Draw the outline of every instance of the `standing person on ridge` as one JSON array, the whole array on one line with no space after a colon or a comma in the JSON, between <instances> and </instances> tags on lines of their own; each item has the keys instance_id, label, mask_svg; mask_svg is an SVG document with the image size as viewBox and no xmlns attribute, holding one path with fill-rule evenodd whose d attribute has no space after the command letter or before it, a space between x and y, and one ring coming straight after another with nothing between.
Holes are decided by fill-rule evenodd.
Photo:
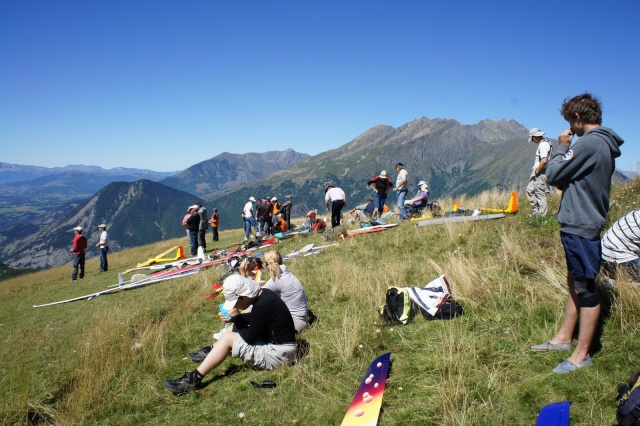
<instances>
[{"instance_id":1,"label":"standing person on ridge","mask_svg":"<svg viewBox=\"0 0 640 426\"><path fill-rule=\"evenodd\" d=\"M380 174L369 180L368 179L367 185L374 190L374 202L375 208L374 213L374 217L383 215L383 213L388 191L393 185L390 178L387 177L386 170L382 170Z\"/></svg>"},{"instance_id":2,"label":"standing person on ridge","mask_svg":"<svg viewBox=\"0 0 640 426\"><path fill-rule=\"evenodd\" d=\"M219 241L218 227L219 223L219 215L217 211L217 208L213 208L213 213L210 220L212 231L213 241Z\"/></svg>"},{"instance_id":3,"label":"standing person on ridge","mask_svg":"<svg viewBox=\"0 0 640 426\"><path fill-rule=\"evenodd\" d=\"M549 186L547 182L546 170L548 159L551 153L551 146L549 141L542 137L546 134L537 128L532 128L529 132L529 141L537 144L538 146L536 151L534 163L527 187L526 188L526 193L534 215L546 216L547 212L547 204L546 195L549 191Z\"/></svg>"},{"instance_id":4,"label":"standing person on ridge","mask_svg":"<svg viewBox=\"0 0 640 426\"><path fill-rule=\"evenodd\" d=\"M191 207L190 205L187 209L187 213L186 214L183 218L182 222L182 226L184 226L186 230L186 234L189 239L189 230L187 227L187 220L191 215Z\"/></svg>"},{"instance_id":5,"label":"standing person on ridge","mask_svg":"<svg viewBox=\"0 0 640 426\"><path fill-rule=\"evenodd\" d=\"M98 227L100 234L99 240L95 246L100 248L100 272L108 272L108 261L107 254L109 250L108 241L108 234L106 231L106 224L100 224Z\"/></svg>"},{"instance_id":6,"label":"standing person on ridge","mask_svg":"<svg viewBox=\"0 0 640 426\"><path fill-rule=\"evenodd\" d=\"M205 252L206 250L206 231L208 228L208 215L206 209L201 203L197 203L198 211L197 213L200 219L200 222L198 232L198 245L202 247Z\"/></svg>"},{"instance_id":7,"label":"standing person on ridge","mask_svg":"<svg viewBox=\"0 0 640 426\"><path fill-rule=\"evenodd\" d=\"M291 230L291 221L290 223L292 204L292 196L290 195L285 196L286 200L282 205L282 211L283 219L285 220L286 224L287 230Z\"/></svg>"},{"instance_id":8,"label":"standing person on ridge","mask_svg":"<svg viewBox=\"0 0 640 426\"><path fill-rule=\"evenodd\" d=\"M267 234L266 218L269 213L269 204L266 200L258 199L257 203L256 212L259 234L261 237Z\"/></svg>"},{"instance_id":9,"label":"standing person on ridge","mask_svg":"<svg viewBox=\"0 0 640 426\"><path fill-rule=\"evenodd\" d=\"M189 216L186 221L186 226L188 230L189 236L190 248L190 252L191 256L196 256L197 252L198 242L198 237L200 216L197 213L198 209L198 205L192 205L189 209Z\"/></svg>"},{"instance_id":10,"label":"standing person on ridge","mask_svg":"<svg viewBox=\"0 0 640 426\"><path fill-rule=\"evenodd\" d=\"M557 374L568 373L580 368L590 366L592 362L589 352L600 314L600 299L595 287L595 279L599 271L601 259L600 233L604 227L609 206L611 179L615 169L615 158L620 157L620 147L624 142L613 130L602 126L602 111L600 101L588 93L564 100L560 112L571 127L558 136L559 144L547 166L547 178L550 185L557 186L563 191L557 220L560 224L560 237L564 248L567 267L567 282L569 293L562 324L556 335L550 341L530 347L535 351L569 351L575 329L579 322L578 342L571 356L551 371ZM580 138L572 145L574 134Z\"/></svg>"},{"instance_id":11,"label":"standing person on ridge","mask_svg":"<svg viewBox=\"0 0 640 426\"><path fill-rule=\"evenodd\" d=\"M73 270L71 278L71 282L76 282L78 278L83 280L85 272L85 250L87 247L87 239L82 235L83 231L83 227L78 226L73 228L75 236L72 242L73 246L70 250L73 255ZM79 269L79 275L77 274Z\"/></svg>"},{"instance_id":12,"label":"standing person on ridge","mask_svg":"<svg viewBox=\"0 0 640 426\"><path fill-rule=\"evenodd\" d=\"M403 163L398 162L395 167L398 174L395 185L393 191L397 192L397 204L399 211L399 217L400 221L408 219L404 203L408 192L408 173L403 164Z\"/></svg>"},{"instance_id":13,"label":"standing person on ridge","mask_svg":"<svg viewBox=\"0 0 640 426\"><path fill-rule=\"evenodd\" d=\"M244 206L242 214L245 220L245 241L247 241L251 234L251 227L254 227L255 231L255 235L256 239L259 237L259 233L258 226L257 222L253 215L254 210L254 206L253 204L256 200L252 195Z\"/></svg>"},{"instance_id":14,"label":"standing person on ridge","mask_svg":"<svg viewBox=\"0 0 640 426\"><path fill-rule=\"evenodd\" d=\"M282 208L281 205L277 199L275 196L271 198L271 202L272 222L274 229L275 229L277 221L278 221L278 215L282 213L281 212ZM271 233L275 235L275 231Z\"/></svg>"},{"instance_id":15,"label":"standing person on ridge","mask_svg":"<svg viewBox=\"0 0 640 426\"><path fill-rule=\"evenodd\" d=\"M341 215L341 211L346 205L346 196L344 192L341 188L335 187L332 185L328 185L325 190L325 204L328 211L331 211L331 222L332 228L340 225Z\"/></svg>"}]
</instances>

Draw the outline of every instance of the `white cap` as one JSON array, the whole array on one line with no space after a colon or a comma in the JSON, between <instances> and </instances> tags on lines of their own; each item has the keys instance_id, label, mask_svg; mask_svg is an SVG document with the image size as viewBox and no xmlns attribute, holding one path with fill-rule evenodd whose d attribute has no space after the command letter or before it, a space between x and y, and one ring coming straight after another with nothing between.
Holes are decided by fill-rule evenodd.
<instances>
[{"instance_id":1,"label":"white cap","mask_svg":"<svg viewBox=\"0 0 640 426\"><path fill-rule=\"evenodd\" d=\"M249 201L254 202L256 201L254 197L252 195L250 198L249 196Z\"/></svg>"},{"instance_id":2,"label":"white cap","mask_svg":"<svg viewBox=\"0 0 640 426\"><path fill-rule=\"evenodd\" d=\"M223 288L222 292L225 298L225 301L222 308L228 311L234 308L240 296L253 297L257 296L260 290L260 287L258 283L251 279L234 274L226 278L223 283Z\"/></svg>"},{"instance_id":3,"label":"white cap","mask_svg":"<svg viewBox=\"0 0 640 426\"><path fill-rule=\"evenodd\" d=\"M382 170L379 176L379 177L384 178L388 177L387 176L387 174L386 170Z\"/></svg>"},{"instance_id":4,"label":"white cap","mask_svg":"<svg viewBox=\"0 0 640 426\"><path fill-rule=\"evenodd\" d=\"M535 137L542 136L546 135L544 134L546 133L537 128L532 128L529 132L529 137L528 142L532 142L532 138Z\"/></svg>"},{"instance_id":5,"label":"white cap","mask_svg":"<svg viewBox=\"0 0 640 426\"><path fill-rule=\"evenodd\" d=\"M82 227L78 226L72 229L75 231L82 231L83 229Z\"/></svg>"},{"instance_id":6,"label":"white cap","mask_svg":"<svg viewBox=\"0 0 640 426\"><path fill-rule=\"evenodd\" d=\"M272 196L271 201L277 201L277 197L273 197Z\"/></svg>"},{"instance_id":7,"label":"white cap","mask_svg":"<svg viewBox=\"0 0 640 426\"><path fill-rule=\"evenodd\" d=\"M103 223L103 224L98 225L98 228L102 228L106 229L106 224Z\"/></svg>"}]
</instances>

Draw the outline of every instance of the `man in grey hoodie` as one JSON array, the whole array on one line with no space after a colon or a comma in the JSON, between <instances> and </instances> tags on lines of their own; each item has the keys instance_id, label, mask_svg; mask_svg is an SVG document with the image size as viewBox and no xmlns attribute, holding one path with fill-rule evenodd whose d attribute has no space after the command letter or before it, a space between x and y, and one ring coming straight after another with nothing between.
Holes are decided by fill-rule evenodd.
<instances>
[{"instance_id":1,"label":"man in grey hoodie","mask_svg":"<svg viewBox=\"0 0 640 426\"><path fill-rule=\"evenodd\" d=\"M601 127L602 111L600 101L588 93L564 100L560 112L571 127L558 136L558 146L547 165L547 178L550 185L560 188L563 192L557 220L560 224L561 240L564 248L567 266L567 281L569 296L565 308L564 319L559 331L550 341L530 347L533 351L556 350L570 350L574 331L579 322L579 332L577 345L571 356L556 367L552 372L561 374L591 365L589 351L600 314L600 300L595 288L595 278L599 271L601 253L600 234L605 225L609 204L611 178L615 169L615 158L619 157L623 141L611 128ZM574 135L580 138L571 146Z\"/></svg>"}]
</instances>

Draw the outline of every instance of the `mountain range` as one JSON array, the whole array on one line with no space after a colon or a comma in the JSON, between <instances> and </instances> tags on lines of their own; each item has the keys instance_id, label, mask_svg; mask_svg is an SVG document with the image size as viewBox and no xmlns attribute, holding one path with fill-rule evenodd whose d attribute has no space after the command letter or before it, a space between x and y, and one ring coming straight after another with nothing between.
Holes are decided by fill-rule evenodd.
<instances>
[{"instance_id":1,"label":"mountain range","mask_svg":"<svg viewBox=\"0 0 640 426\"><path fill-rule=\"evenodd\" d=\"M4 184L25 181L41 177L72 172L84 173L93 175L116 176L130 176L133 180L125 179L128 181L133 181L141 179L147 179L157 181L173 175L178 172L159 172L143 169L117 167L108 170L98 166L74 165L69 165L62 167L55 167L51 168L27 165L20 165L0 162L0 184Z\"/></svg>"},{"instance_id":2,"label":"mountain range","mask_svg":"<svg viewBox=\"0 0 640 426\"><path fill-rule=\"evenodd\" d=\"M521 189L528 180L536 147L528 142L528 130L518 122L503 120L484 120L474 125L464 125L454 120L420 118L397 128L384 125L375 126L341 147L301 160L284 169L274 172L262 179L228 190L223 189L204 197L207 202L217 206L221 215L235 227L241 226L240 209L249 197L261 198L275 196L281 199L286 195L292 195L294 201L293 216L303 216L310 209L324 210L324 188L330 183L343 189L347 193L348 207L363 203L372 192L365 183L384 169L395 180L394 164L401 161L410 174L410 195L417 191L417 184L421 179L429 182L431 198L436 198L445 195L474 194L496 187L508 189ZM188 169L181 173L188 174Z\"/></svg>"},{"instance_id":3,"label":"mountain range","mask_svg":"<svg viewBox=\"0 0 640 426\"><path fill-rule=\"evenodd\" d=\"M149 180L140 180L135 182L115 182L109 184L72 212L68 212L50 224L39 227L32 224L18 224L0 229L0 243L3 259L11 268L43 268L65 264L72 259L69 249L74 235L72 229L77 226L83 227L88 241L87 257L100 255L98 249L94 247L99 237L97 226L103 222L108 224L108 230L113 237L109 242L111 251L173 238L185 235L185 228L181 226L181 221L189 205L204 201L195 196Z\"/></svg>"},{"instance_id":4,"label":"mountain range","mask_svg":"<svg viewBox=\"0 0 640 426\"><path fill-rule=\"evenodd\" d=\"M417 183L423 179L429 183L431 198L467 194L471 196L492 188L522 191L528 180L536 147L528 141L528 129L513 120L483 120L473 125L464 125L454 120L420 118L397 128L385 125L375 126L338 148L312 156L290 150L243 154L223 153L156 182L141 180L133 182L111 182L88 199L76 199L91 186L77 182L85 179L99 185L99 178L83 177L71 172L63 177L0 185L0 203L10 203L3 188L21 188L22 197L29 192L41 197L38 205L27 205L29 197L25 197L20 208L37 213L35 217L24 215L20 221L3 225L0 229L1 261L14 268L40 268L63 264L70 260L68 249L72 235L69 230L78 224L93 230L102 221L108 223L113 249L125 248L183 235L184 229L180 224L187 206L202 201L210 213L215 206L221 215L220 230L242 227L240 212L249 197L264 198L293 196L293 217L300 217L313 208L324 212L324 189L330 183L346 191L348 208L364 202L373 193L366 184L367 180L385 170L394 181L396 176L394 165L401 161L409 172L410 196L417 190ZM69 197L68 203L60 203L42 214L40 208L53 205L45 198L52 193ZM98 233L90 232L90 248ZM66 182L75 189L63 190ZM396 197L392 194L387 202L393 203ZM615 179L624 180L624 176L618 173ZM21 195L16 189L13 197Z\"/></svg>"}]
</instances>

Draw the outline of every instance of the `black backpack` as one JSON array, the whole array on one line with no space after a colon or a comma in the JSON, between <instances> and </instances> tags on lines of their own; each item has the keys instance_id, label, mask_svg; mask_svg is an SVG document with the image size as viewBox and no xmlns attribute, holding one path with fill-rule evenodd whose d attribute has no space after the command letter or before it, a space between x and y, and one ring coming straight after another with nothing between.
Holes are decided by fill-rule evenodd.
<instances>
[{"instance_id":1,"label":"black backpack","mask_svg":"<svg viewBox=\"0 0 640 426\"><path fill-rule=\"evenodd\" d=\"M414 318L418 309L414 302L412 301L406 288L394 287L389 287L386 293L385 304L379 307L378 312L381 318L385 324L406 324Z\"/></svg>"},{"instance_id":2,"label":"black backpack","mask_svg":"<svg viewBox=\"0 0 640 426\"><path fill-rule=\"evenodd\" d=\"M462 305L453 299L449 298L444 302L435 315L431 315L426 310L420 309L421 312L424 318L428 320L435 320L439 319L444 320L449 320L462 315L464 310Z\"/></svg>"},{"instance_id":3,"label":"black backpack","mask_svg":"<svg viewBox=\"0 0 640 426\"><path fill-rule=\"evenodd\" d=\"M618 401L617 418L619 426L640 426L640 369L630 376L628 383L622 383L618 385Z\"/></svg>"}]
</instances>

